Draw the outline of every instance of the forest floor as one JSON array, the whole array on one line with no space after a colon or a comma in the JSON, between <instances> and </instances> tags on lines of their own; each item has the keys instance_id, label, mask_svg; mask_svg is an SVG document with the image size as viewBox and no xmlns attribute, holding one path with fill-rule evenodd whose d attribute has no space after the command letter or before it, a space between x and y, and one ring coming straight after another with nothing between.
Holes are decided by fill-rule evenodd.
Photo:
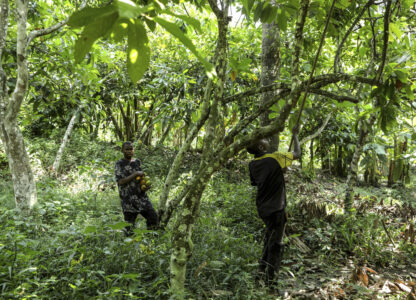
<instances>
[{"instance_id":1,"label":"forest floor","mask_svg":"<svg viewBox=\"0 0 416 300\"><path fill-rule=\"evenodd\" d=\"M297 199L300 209L292 208L295 212L292 218L292 224L288 224L288 233L300 233L299 240L292 242L300 253L299 260L290 257L283 266L282 285L285 294L284 299L405 299L414 299L416 288L416 261L414 256L403 250L407 245L416 244L414 230L416 195L415 189L402 187L394 189L387 187L386 182L377 187L363 185L355 189L355 210L354 219L347 223L351 228L341 226L335 229L324 222L337 222L337 214L341 213L346 181L329 175L322 175L309 181L302 180L299 170L294 170L288 177L288 194ZM386 239L382 246L377 244L378 235L383 235ZM346 238L347 245L338 244L340 230L342 237ZM318 220L320 226L310 226L313 219ZM369 226L374 228L374 232L366 232ZM305 226L305 218L309 225ZM412 203L414 208L408 208ZM351 240L348 245L348 235Z\"/></svg>"},{"instance_id":2,"label":"forest floor","mask_svg":"<svg viewBox=\"0 0 416 300\"><path fill-rule=\"evenodd\" d=\"M349 217L343 213L343 202L346 180L318 173L313 179L295 166L287 172L288 223L286 229L284 261L280 272L279 288L283 296L272 294L256 278L257 262L262 250L263 223L257 216L254 200L255 190L249 185L246 160L234 160L210 180L202 200L200 214L193 233L194 250L189 262L186 283L188 299L415 299L416 283L416 195L415 182L403 187L388 188L383 182L379 188L361 185L355 189L355 210ZM56 150L52 143L43 141L29 143L37 181L39 204L30 217L22 217L14 210L11 177L4 162L0 171L0 200L4 204L0 208L0 283L1 297L5 299L30 298L57 299L169 299L170 226L163 232L152 233L146 230L143 218L139 218L134 237L126 238L121 229L126 225L122 220L118 194L114 184L113 167L121 153L105 144L97 145L75 140L64 162L64 172L56 178L46 171ZM149 196L156 206L163 185L163 180L174 154L171 150L144 149L136 151L154 184ZM190 154L185 158L183 171L172 194L178 193L180 185L192 176L192 171L198 164L198 155ZM72 154L83 152L82 158Z\"/></svg>"}]
</instances>

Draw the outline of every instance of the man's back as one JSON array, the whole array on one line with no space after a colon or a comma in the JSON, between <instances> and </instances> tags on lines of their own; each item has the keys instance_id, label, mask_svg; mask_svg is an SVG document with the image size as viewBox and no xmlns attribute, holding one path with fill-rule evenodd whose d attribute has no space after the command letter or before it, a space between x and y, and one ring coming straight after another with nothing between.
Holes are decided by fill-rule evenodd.
<instances>
[{"instance_id":1,"label":"man's back","mask_svg":"<svg viewBox=\"0 0 416 300\"><path fill-rule=\"evenodd\" d=\"M257 192L256 203L258 211L260 217L264 218L277 211L284 210L286 203L285 183L282 168L291 165L294 156L290 153L284 153L274 152L276 153L266 154L255 159L249 163L250 176L252 185L256 185L258 190Z\"/></svg>"}]
</instances>

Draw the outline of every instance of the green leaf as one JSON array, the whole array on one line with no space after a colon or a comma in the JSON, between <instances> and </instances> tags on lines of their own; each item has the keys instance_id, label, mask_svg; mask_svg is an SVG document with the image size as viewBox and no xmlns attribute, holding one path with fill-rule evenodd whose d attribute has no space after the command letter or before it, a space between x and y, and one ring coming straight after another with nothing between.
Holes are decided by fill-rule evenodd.
<instances>
[{"instance_id":1,"label":"green leaf","mask_svg":"<svg viewBox=\"0 0 416 300\"><path fill-rule=\"evenodd\" d=\"M393 23L390 23L389 26L391 30L394 34L397 37L395 38L401 39L403 35L403 32L401 31L399 26Z\"/></svg>"},{"instance_id":2,"label":"green leaf","mask_svg":"<svg viewBox=\"0 0 416 300\"><path fill-rule=\"evenodd\" d=\"M260 15L260 20L264 23L266 23L272 12L272 7L268 2L263 8Z\"/></svg>"},{"instance_id":3,"label":"green leaf","mask_svg":"<svg viewBox=\"0 0 416 300\"><path fill-rule=\"evenodd\" d=\"M128 38L127 61L127 67L129 75L133 83L137 83L138 80L142 77L149 66L150 62L150 51L147 34L143 23L136 19L137 20L130 20L128 28Z\"/></svg>"},{"instance_id":4,"label":"green leaf","mask_svg":"<svg viewBox=\"0 0 416 300\"><path fill-rule=\"evenodd\" d=\"M359 55L360 57L364 57L365 55L369 50L367 47L361 46L359 50Z\"/></svg>"},{"instance_id":5,"label":"green leaf","mask_svg":"<svg viewBox=\"0 0 416 300\"><path fill-rule=\"evenodd\" d=\"M396 69L394 72L399 79L402 83L407 83L408 81L408 73L404 71L406 70L400 69Z\"/></svg>"},{"instance_id":6,"label":"green leaf","mask_svg":"<svg viewBox=\"0 0 416 300\"><path fill-rule=\"evenodd\" d=\"M155 17L154 20L161 26L170 33L181 41L183 45L189 49L198 59L204 66L206 70L209 77L212 77L215 73L215 71L211 63L208 62L197 50L190 39L186 36L184 34L179 27L175 24L158 17Z\"/></svg>"},{"instance_id":7,"label":"green leaf","mask_svg":"<svg viewBox=\"0 0 416 300\"><path fill-rule=\"evenodd\" d=\"M119 222L119 223L108 225L111 229L115 230L119 230L124 228L130 225L130 223L126 222Z\"/></svg>"},{"instance_id":8,"label":"green leaf","mask_svg":"<svg viewBox=\"0 0 416 300\"><path fill-rule=\"evenodd\" d=\"M128 22L125 20L118 20L114 26L113 26L111 34L111 38L113 38L115 42L120 42L124 39L123 38L127 36L128 28Z\"/></svg>"},{"instance_id":9,"label":"green leaf","mask_svg":"<svg viewBox=\"0 0 416 300\"><path fill-rule=\"evenodd\" d=\"M180 15L170 12L172 11L164 10L166 11L162 11L161 13L170 15L180 19L189 24L201 34L203 33L200 22L196 19L189 16L184 15Z\"/></svg>"},{"instance_id":10,"label":"green leaf","mask_svg":"<svg viewBox=\"0 0 416 300\"><path fill-rule=\"evenodd\" d=\"M272 23L277 17L278 8L276 7L271 7L271 12L269 16L266 21L268 23Z\"/></svg>"},{"instance_id":11,"label":"green leaf","mask_svg":"<svg viewBox=\"0 0 416 300\"><path fill-rule=\"evenodd\" d=\"M87 226L84 231L84 233L88 234L89 233L93 233L97 231L97 227L95 226Z\"/></svg>"},{"instance_id":12,"label":"green leaf","mask_svg":"<svg viewBox=\"0 0 416 300\"><path fill-rule=\"evenodd\" d=\"M117 5L120 17L123 18L130 19L134 19L138 17L142 14L149 10L149 7L144 7L142 8L138 6L133 2L129 0L116 0L115 5Z\"/></svg>"},{"instance_id":13,"label":"green leaf","mask_svg":"<svg viewBox=\"0 0 416 300\"><path fill-rule=\"evenodd\" d=\"M87 7L81 10L74 13L70 16L67 24L70 26L75 27L82 27L88 24L89 24L95 20L100 17L104 17L110 15L115 12L116 12L117 8L113 5L112 5L100 8L95 8Z\"/></svg>"},{"instance_id":14,"label":"green leaf","mask_svg":"<svg viewBox=\"0 0 416 300\"><path fill-rule=\"evenodd\" d=\"M415 99L414 94L412 90L410 85L408 84L404 85L404 87L406 92L407 98L408 96L410 100L414 100Z\"/></svg>"},{"instance_id":15,"label":"green leaf","mask_svg":"<svg viewBox=\"0 0 416 300\"><path fill-rule=\"evenodd\" d=\"M149 19L146 18L144 19L147 26L152 32L156 29L156 23L153 21Z\"/></svg>"},{"instance_id":16,"label":"green leaf","mask_svg":"<svg viewBox=\"0 0 416 300\"><path fill-rule=\"evenodd\" d=\"M258 2L258 3L255 10L253 19L254 19L255 22L259 20L262 12L263 10L263 4L262 2Z\"/></svg>"},{"instance_id":17,"label":"green leaf","mask_svg":"<svg viewBox=\"0 0 416 300\"><path fill-rule=\"evenodd\" d=\"M351 3L349 0L339 0L341 1L336 1L335 6L337 8L344 9L348 7Z\"/></svg>"},{"instance_id":18,"label":"green leaf","mask_svg":"<svg viewBox=\"0 0 416 300\"><path fill-rule=\"evenodd\" d=\"M136 279L140 276L136 273L129 273L127 274L122 274L122 278L127 279Z\"/></svg>"},{"instance_id":19,"label":"green leaf","mask_svg":"<svg viewBox=\"0 0 416 300\"><path fill-rule=\"evenodd\" d=\"M373 145L372 143L373 148L378 155L386 155L385 147L382 145L374 143Z\"/></svg>"},{"instance_id":20,"label":"green leaf","mask_svg":"<svg viewBox=\"0 0 416 300\"><path fill-rule=\"evenodd\" d=\"M352 102L348 101L344 101L340 102L336 101L334 102L336 107L339 108L345 108L354 107L356 104Z\"/></svg>"},{"instance_id":21,"label":"green leaf","mask_svg":"<svg viewBox=\"0 0 416 300\"><path fill-rule=\"evenodd\" d=\"M109 32L116 20L117 20L118 16L117 12L115 12L110 15L108 15L98 18L93 22L87 25L84 29L80 37L75 43L75 62L80 63L88 52L89 52L94 42L99 38L105 36Z\"/></svg>"},{"instance_id":22,"label":"green leaf","mask_svg":"<svg viewBox=\"0 0 416 300\"><path fill-rule=\"evenodd\" d=\"M283 10L279 9L278 8L278 13L277 20L279 28L284 31L287 29L287 23L288 19L286 15Z\"/></svg>"}]
</instances>

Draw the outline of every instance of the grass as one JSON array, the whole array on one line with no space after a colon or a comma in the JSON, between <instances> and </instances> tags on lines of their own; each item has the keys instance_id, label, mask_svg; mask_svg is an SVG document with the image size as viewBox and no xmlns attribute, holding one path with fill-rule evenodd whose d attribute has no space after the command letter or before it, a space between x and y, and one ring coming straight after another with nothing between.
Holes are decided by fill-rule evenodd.
<instances>
[{"instance_id":1,"label":"grass","mask_svg":"<svg viewBox=\"0 0 416 300\"><path fill-rule=\"evenodd\" d=\"M124 225L117 191L112 180L113 163L120 156L116 146L74 140L73 147L87 148L83 157L69 156L63 162L64 174L56 179L47 174L47 166L51 161L52 153L32 151L32 159L38 160L37 183L39 203L30 216L23 216L13 208L13 193L9 174L2 169L0 180L2 206L0 212L0 287L3 298L80 299L169 299L170 231L152 232L145 230L144 220L140 218L133 238L125 238L121 230ZM374 190L363 187L358 188L360 196L356 204L371 203L349 218L342 214L343 181L320 177L311 182L304 181L300 172L294 171L288 174L289 223L287 229L287 248L282 269L280 286L295 295L303 290L303 295L318 295L323 291L328 295L335 295L340 289L349 297L365 297L375 292L369 286L364 287L350 280L352 270L359 265L371 266L380 273L397 265L410 266L416 259L416 246L403 241L404 221L389 212L412 193L411 189ZM189 299L275 299L254 280L261 250L263 224L257 215L254 200L255 191L249 185L245 162L235 161L232 166L215 175L208 184L201 206L200 215L193 233L194 251L188 265L186 287ZM136 152L143 162L153 182L150 198L156 203L174 152L166 149L143 149ZM189 155L184 163L182 180L191 175L198 160L197 156ZM32 149L50 149L41 144L45 142L50 148L49 141L36 140L31 143ZM304 253L294 242L295 237L304 242L312 251ZM324 204L331 209L324 212L312 209L314 203ZM395 243L394 247L381 223L383 219ZM377 209L381 199L394 199L384 202L384 212ZM397 276L405 281L410 278L399 272ZM372 204L372 196L376 197L378 204ZM391 294L392 299L399 294Z\"/></svg>"}]
</instances>

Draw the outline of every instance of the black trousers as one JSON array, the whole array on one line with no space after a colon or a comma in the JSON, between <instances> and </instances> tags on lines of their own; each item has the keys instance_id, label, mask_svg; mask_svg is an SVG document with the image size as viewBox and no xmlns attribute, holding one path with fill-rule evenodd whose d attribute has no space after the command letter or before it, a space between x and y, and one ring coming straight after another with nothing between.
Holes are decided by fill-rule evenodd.
<instances>
[{"instance_id":1,"label":"black trousers","mask_svg":"<svg viewBox=\"0 0 416 300\"><path fill-rule=\"evenodd\" d=\"M260 272L265 272L266 276L266 282L270 284L273 280L277 280L277 274L278 274L284 250L284 242L283 242L285 226L287 220L285 211L283 210L274 213L268 217L262 218L266 226L266 230L263 249L262 257L259 263L260 265Z\"/></svg>"},{"instance_id":2,"label":"black trousers","mask_svg":"<svg viewBox=\"0 0 416 300\"><path fill-rule=\"evenodd\" d=\"M125 221L131 223L132 225L127 228L127 231L131 231L134 226L136 219L139 214L141 214L146 220L147 229L155 229L158 227L159 223L158 215L150 201L146 201L149 202L141 206L140 210L137 212L123 212Z\"/></svg>"}]
</instances>

